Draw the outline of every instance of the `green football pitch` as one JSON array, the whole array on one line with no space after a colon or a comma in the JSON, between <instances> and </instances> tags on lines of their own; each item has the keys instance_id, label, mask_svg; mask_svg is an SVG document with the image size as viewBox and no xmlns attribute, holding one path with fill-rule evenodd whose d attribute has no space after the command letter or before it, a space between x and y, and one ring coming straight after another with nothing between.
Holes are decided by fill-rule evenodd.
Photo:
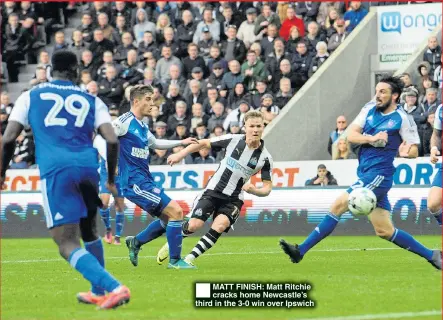
<instances>
[{"instance_id":1,"label":"green football pitch","mask_svg":"<svg viewBox=\"0 0 443 320\"><path fill-rule=\"evenodd\" d=\"M118 247L105 244L107 267L115 276L131 289L132 296L129 304L116 310L98 311L93 306L76 303L75 293L89 289L85 280L63 260L59 257L54 243L49 239L2 239L1 244L1 319L31 320L36 319L67 319L71 320L106 319L169 319L191 320L240 319L331 319L335 320L382 319L441 319L442 297L442 274L421 258L375 236L371 237L332 237L321 243L299 264L292 264L279 248L278 237L222 237L214 248L197 260L198 270L169 270L164 266L157 265L154 257L158 248L166 241L164 237L146 245L140 253L139 267L133 267L127 258L127 248L123 245ZM257 308L214 309L194 307L194 282L226 282L230 281L285 282L310 282L313 286L311 296L316 302L316 308L269 309ZM420 236L419 241L432 248L441 248L441 236ZM198 239L194 237L184 240L184 253L188 253ZM284 237L290 242L301 241L301 237Z\"/></svg>"}]
</instances>

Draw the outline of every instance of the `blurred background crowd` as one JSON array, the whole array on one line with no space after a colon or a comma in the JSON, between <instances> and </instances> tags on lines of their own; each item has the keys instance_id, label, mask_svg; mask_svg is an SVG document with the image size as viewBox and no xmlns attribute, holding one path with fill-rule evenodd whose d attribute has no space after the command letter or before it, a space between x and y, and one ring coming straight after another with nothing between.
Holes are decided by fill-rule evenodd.
<instances>
[{"instance_id":1,"label":"blurred background crowd","mask_svg":"<svg viewBox=\"0 0 443 320\"><path fill-rule=\"evenodd\" d=\"M108 105L111 115L116 117L130 110L128 95L131 87L137 84L151 84L154 88L157 105L151 117L144 119L155 136L161 139L182 139L192 136L200 139L230 133L239 133L243 125L244 114L252 108L263 112L267 125L276 117L288 102L345 40L366 15L371 6L392 5L407 5L426 1L397 2L314 2L308 1L286 2L168 2L164 1L150 2L51 2L2 2L1 103L0 115L2 134L5 129L14 101L21 92L52 79L51 55L58 50L71 50L77 54L79 62L78 86L99 97ZM407 86L400 102L406 111L411 114L419 127L422 140L421 155L429 155L429 142L435 110L441 100L441 48L436 38L429 38L428 48L416 70L421 78L420 83L411 83L411 75L404 74L403 79ZM329 136L328 150L333 159L355 158L346 139L339 137L349 124L346 115L339 115L336 121L336 128ZM16 168L34 167L34 157L32 133L26 129L18 139L12 166ZM185 164L218 163L223 157L223 150L204 150L184 160ZM150 159L151 164L165 165L169 151L154 150Z\"/></svg>"}]
</instances>

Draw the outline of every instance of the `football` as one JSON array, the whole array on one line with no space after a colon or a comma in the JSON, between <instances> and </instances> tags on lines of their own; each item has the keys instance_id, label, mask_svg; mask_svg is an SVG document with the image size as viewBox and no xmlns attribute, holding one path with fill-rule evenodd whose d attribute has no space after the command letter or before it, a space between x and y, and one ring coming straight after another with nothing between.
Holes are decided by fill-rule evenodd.
<instances>
[{"instance_id":1,"label":"football","mask_svg":"<svg viewBox=\"0 0 443 320\"><path fill-rule=\"evenodd\" d=\"M369 214L376 208L377 200L374 192L367 188L357 188L352 191L349 195L348 202L348 208L354 215L359 216L365 216Z\"/></svg>"}]
</instances>

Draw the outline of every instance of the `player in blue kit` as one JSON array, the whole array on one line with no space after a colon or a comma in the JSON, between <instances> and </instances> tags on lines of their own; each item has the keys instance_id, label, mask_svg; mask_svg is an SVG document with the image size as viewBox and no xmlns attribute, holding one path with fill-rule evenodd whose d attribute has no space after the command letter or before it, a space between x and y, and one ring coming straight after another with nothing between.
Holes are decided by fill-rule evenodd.
<instances>
[{"instance_id":1,"label":"player in blue kit","mask_svg":"<svg viewBox=\"0 0 443 320\"><path fill-rule=\"evenodd\" d=\"M1 183L4 182L6 170L14 152L15 140L25 126L31 125L35 139L36 151L36 160L40 170L42 194L46 223L52 237L59 249L60 255L70 263L92 286L91 292L80 293L76 296L80 302L97 305L102 309L115 308L130 301L130 290L121 284L104 269L104 259L103 244L97 234L96 221L97 208L102 205L98 195L98 154L93 145L92 137L96 129L107 142L108 164L111 173L108 177L108 188L115 189L114 180L114 172L117 164L118 148L118 140L113 130L108 109L101 100L87 93L74 84L77 74L77 59L74 53L67 51L57 51L52 58L54 81L38 85L20 95L10 116L8 125L2 142L2 160ZM81 248L80 237L83 241L85 248Z\"/></svg>"},{"instance_id":2,"label":"player in blue kit","mask_svg":"<svg viewBox=\"0 0 443 320\"><path fill-rule=\"evenodd\" d=\"M120 143L120 154L118 167L121 187L124 197L152 215L159 218L151 223L147 228L134 237L126 237L126 244L129 250L129 259L134 266L138 266L138 254L142 245L149 242L165 233L169 244L170 252L170 260L168 268L181 269L194 269L195 267L182 260L181 255L182 236L181 229L183 212L178 203L172 200L165 194L163 189L157 186L149 169L150 149L169 149L181 145L187 145L198 141L193 138L182 140L157 140L149 130L148 126L142 121L143 117L149 116L152 109L155 105L153 99L153 87L144 85L138 85L131 89L130 96L131 110L112 122ZM104 143L96 142L100 145Z\"/></svg>"},{"instance_id":3,"label":"player in blue kit","mask_svg":"<svg viewBox=\"0 0 443 320\"><path fill-rule=\"evenodd\" d=\"M440 166L434 178L431 189L430 189L427 201L428 209L435 218L440 226L442 225L442 210L441 206L442 202L442 168L440 162ZM434 128L430 143L431 145L431 152L430 159L431 163L436 164L440 155L441 155L440 151L442 146L442 123L443 119L442 114L443 109L441 103L437 109L436 114L435 112Z\"/></svg>"},{"instance_id":4,"label":"player in blue kit","mask_svg":"<svg viewBox=\"0 0 443 320\"><path fill-rule=\"evenodd\" d=\"M390 218L391 206L388 199L387 194L392 186L395 169L393 162L398 152L401 157L414 158L418 156L418 145L420 141L414 120L403 111L401 107L397 105L404 85L400 79L393 77L388 77L381 80L376 87L376 101L368 103L362 110L359 115L349 129L348 142L360 145L358 156L359 162L357 173L359 180L334 202L328 214L303 243L294 245L288 244L284 239L280 240L280 244L283 250L290 258L293 263L297 263L301 261L306 253L319 242L330 234L336 227L342 214L348 211L348 200L349 194L354 188L365 187L371 189L377 197L377 207L369 214L369 219L374 228L376 235L418 255L424 258L436 268L441 270L442 262L441 251L428 249L404 231L394 227Z\"/></svg>"},{"instance_id":5,"label":"player in blue kit","mask_svg":"<svg viewBox=\"0 0 443 320\"><path fill-rule=\"evenodd\" d=\"M105 226L106 230L105 236L105 240L108 244L112 244L112 231L110 217L110 209L109 204L110 200L111 192L106 186L106 182L108 178L107 166L106 161L103 157L100 157L100 182L99 186L100 198L104 206L100 210L100 214ZM123 231L125 216L124 214L125 206L118 174L116 176L116 181L115 185L118 193L114 195L116 215L116 225L115 230L114 245L120 245L121 243L120 239Z\"/></svg>"}]
</instances>

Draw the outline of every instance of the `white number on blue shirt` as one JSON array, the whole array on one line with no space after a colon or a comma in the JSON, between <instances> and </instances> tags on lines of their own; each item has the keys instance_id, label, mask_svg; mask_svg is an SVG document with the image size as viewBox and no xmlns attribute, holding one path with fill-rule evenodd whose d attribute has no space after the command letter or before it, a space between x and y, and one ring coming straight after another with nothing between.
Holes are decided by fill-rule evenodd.
<instances>
[{"instance_id":1,"label":"white number on blue shirt","mask_svg":"<svg viewBox=\"0 0 443 320\"><path fill-rule=\"evenodd\" d=\"M64 100L62 96L54 93L42 93L39 97L43 100L50 100L54 101L54 104L45 118L44 122L46 127L53 126L66 126L68 122L66 118L57 118L57 116L64 107L68 113L76 117L76 120L74 124L77 127L83 127L86 118L88 114L90 109L90 105L87 99L80 95L74 94L70 95ZM80 108L74 107L74 102L80 103Z\"/></svg>"}]
</instances>

